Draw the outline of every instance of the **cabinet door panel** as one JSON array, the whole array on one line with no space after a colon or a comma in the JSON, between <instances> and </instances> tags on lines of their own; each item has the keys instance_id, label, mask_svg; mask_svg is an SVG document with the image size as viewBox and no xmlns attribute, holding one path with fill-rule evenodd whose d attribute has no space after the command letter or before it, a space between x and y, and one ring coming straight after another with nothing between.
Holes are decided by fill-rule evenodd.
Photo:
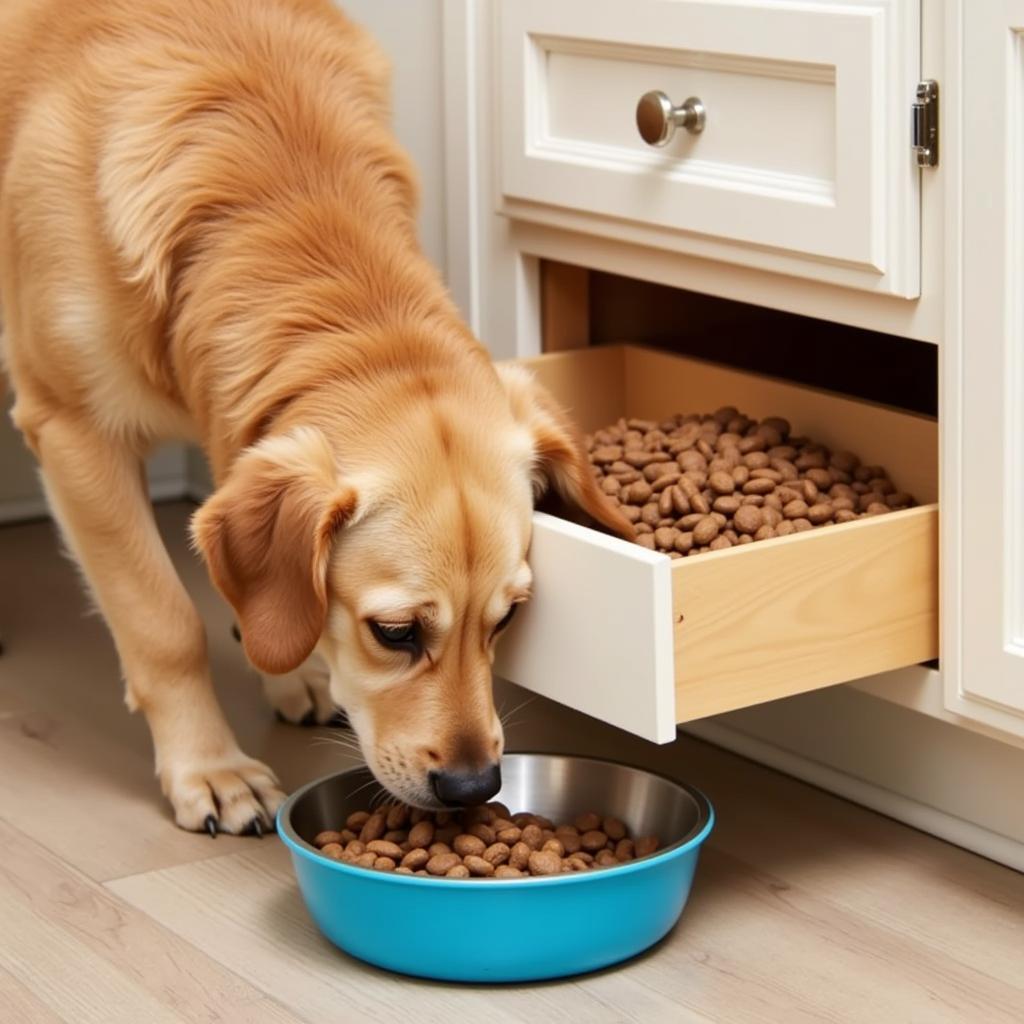
<instances>
[{"instance_id":1,"label":"cabinet door panel","mask_svg":"<svg viewBox=\"0 0 1024 1024\"><path fill-rule=\"evenodd\" d=\"M947 676L947 703L950 709L997 728L1024 734L1024 2L963 5L962 173L961 190L964 236L962 255L962 308L951 332L959 360L949 364L949 411L960 409L960 430L947 454L952 473L950 529L955 530L961 590L948 593L948 612L962 622L959 651L955 642L957 622L950 620L952 657Z\"/></svg>"}]
</instances>

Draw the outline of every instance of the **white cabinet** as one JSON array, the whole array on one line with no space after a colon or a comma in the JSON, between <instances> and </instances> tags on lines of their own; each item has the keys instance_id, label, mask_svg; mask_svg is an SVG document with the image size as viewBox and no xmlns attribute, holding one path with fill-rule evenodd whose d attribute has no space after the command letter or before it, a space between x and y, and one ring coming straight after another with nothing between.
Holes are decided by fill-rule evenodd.
<instances>
[{"instance_id":1,"label":"white cabinet","mask_svg":"<svg viewBox=\"0 0 1024 1024\"><path fill-rule=\"evenodd\" d=\"M907 656L886 653L878 638L930 590L920 573L928 554L897 567L866 535L890 585L887 607L876 606L869 587L846 635L829 615L829 594L809 600L763 644L774 675L745 674L740 662L756 639L716 629L718 601L770 579L755 559L786 559L775 574L788 580L801 565L813 587L818 563L810 542L727 552L660 567L573 528L541 522L536 607L516 624L498 666L505 675L599 717L659 740L679 721L714 741L1006 863L1020 864L1020 778L1024 753L1024 0L444 0L449 262L453 290L491 350L503 357L536 357L550 312L550 274L537 273L543 259L938 345L941 373L939 494L941 539L941 617L933 602L916 607L941 623L939 666L878 670L929 656L935 638ZM633 124L637 98L657 88L676 102L699 95L708 110L703 134L679 133L663 150L646 147ZM588 426L615 415L580 362L602 354L568 351L530 361ZM910 108L920 78L940 83L940 159L937 167L917 171L910 152ZM904 430L879 432L880 462L933 472L934 446L917 458ZM623 622L632 662L593 623ZM676 402L684 392L673 374L661 372ZM850 572L866 563L863 550L846 557ZM826 684L862 674L850 689ZM824 687L777 702L771 697ZM616 590L594 584L607 575Z\"/></svg>"},{"instance_id":2,"label":"white cabinet","mask_svg":"<svg viewBox=\"0 0 1024 1024\"><path fill-rule=\"evenodd\" d=\"M954 201L962 226L962 246L950 256L958 262L951 277L949 331L942 416L946 439L944 503L946 539L943 664L948 709L994 728L1024 735L1024 1L963 4L961 84L956 128L961 135L959 189Z\"/></svg>"},{"instance_id":3,"label":"white cabinet","mask_svg":"<svg viewBox=\"0 0 1024 1024\"><path fill-rule=\"evenodd\" d=\"M910 149L909 107L920 72L920 6L917 0L847 0L811 4L781 0L723 3L711 0L501 0L497 5L500 71L501 185L505 211L514 218L903 298L920 295L920 173ZM639 97L652 90L662 90L677 106L693 95L705 105L706 123L698 134L680 128L662 149L643 143L634 120Z\"/></svg>"},{"instance_id":4,"label":"white cabinet","mask_svg":"<svg viewBox=\"0 0 1024 1024\"><path fill-rule=\"evenodd\" d=\"M1024 737L1024 299L1024 74L1024 1L891 0L447 0L449 237L460 254L452 284L482 336L500 355L533 356L540 350L538 260L551 260L940 344L943 388L940 405L943 559L941 673L921 669L916 676L857 684L927 714L1018 742ZM698 95L706 107L706 127L699 135L680 130L665 148L655 150L641 141L633 118L637 98L657 88L676 102ZM910 107L920 78L940 82L940 166L920 171L912 156ZM676 709L695 706L685 680L676 672ZM652 704L660 730L665 709Z\"/></svg>"}]
</instances>

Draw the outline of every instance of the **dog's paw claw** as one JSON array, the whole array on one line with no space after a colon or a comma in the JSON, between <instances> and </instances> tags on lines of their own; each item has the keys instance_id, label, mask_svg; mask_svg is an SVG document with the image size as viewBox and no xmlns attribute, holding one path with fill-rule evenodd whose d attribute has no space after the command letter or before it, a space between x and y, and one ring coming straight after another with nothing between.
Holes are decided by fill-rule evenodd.
<instances>
[{"instance_id":1,"label":"dog's paw claw","mask_svg":"<svg viewBox=\"0 0 1024 1024\"><path fill-rule=\"evenodd\" d=\"M329 681L326 672L303 670L279 676L263 675L264 691L268 701L277 714L278 721L309 727L328 724L335 712L335 706L330 696Z\"/></svg>"},{"instance_id":2,"label":"dog's paw claw","mask_svg":"<svg viewBox=\"0 0 1024 1024\"><path fill-rule=\"evenodd\" d=\"M259 816L252 819L245 832L254 834L258 838L262 838L264 833L264 825Z\"/></svg>"},{"instance_id":3,"label":"dog's paw claw","mask_svg":"<svg viewBox=\"0 0 1024 1024\"><path fill-rule=\"evenodd\" d=\"M165 756L161 777L161 783L174 808L176 823L185 830L208 833L212 837L220 833L239 835L246 833L253 834L252 819L259 819L261 833L273 830L274 816L285 797L274 774L266 765L247 757L238 748L228 751L216 759L197 759Z\"/></svg>"},{"instance_id":4,"label":"dog's paw claw","mask_svg":"<svg viewBox=\"0 0 1024 1024\"><path fill-rule=\"evenodd\" d=\"M334 712L329 720L325 724L329 727L335 728L350 729L351 725L347 713L342 709L338 708Z\"/></svg>"}]
</instances>

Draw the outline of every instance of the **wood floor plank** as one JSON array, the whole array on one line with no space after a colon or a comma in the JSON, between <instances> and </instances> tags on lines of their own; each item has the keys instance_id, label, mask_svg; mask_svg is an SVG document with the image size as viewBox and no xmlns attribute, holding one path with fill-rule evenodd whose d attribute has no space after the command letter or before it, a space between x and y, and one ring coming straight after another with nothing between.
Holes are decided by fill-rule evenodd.
<instances>
[{"instance_id":1,"label":"wood floor plank","mask_svg":"<svg viewBox=\"0 0 1024 1024\"><path fill-rule=\"evenodd\" d=\"M933 1024L978 1021L1006 1024L1019 1021L1024 1002L1020 986L998 981L850 909L839 908L804 888L799 881L790 882L757 869L749 848L743 860L711 847L706 851L699 882L671 957L650 961L652 987L684 1000L689 990L680 987L684 951L720 981L715 1004L729 1003L728 1019L756 1020L760 1011L767 1020L828 1020L846 1024L920 1020ZM646 962L637 973L645 975Z\"/></svg>"},{"instance_id":2,"label":"wood floor plank","mask_svg":"<svg viewBox=\"0 0 1024 1024\"><path fill-rule=\"evenodd\" d=\"M366 1014L378 1021L408 1020L409 1007L415 1004L417 1021L447 1024L452 1020L481 1019L498 1022L537 1020L608 1024L646 1020L575 981L552 982L539 986L459 986L434 983L388 974L346 956L320 936L301 902L285 850L276 842L258 850L112 881L107 888L214 958L310 1020L327 1020L342 1007L353 1017ZM700 1015L682 1016L680 1008L654 995L645 1004L657 1004L677 1020L701 1020ZM483 938L499 941L501 930L492 924L467 922L468 926L481 926Z\"/></svg>"},{"instance_id":3,"label":"wood floor plank","mask_svg":"<svg viewBox=\"0 0 1024 1024\"><path fill-rule=\"evenodd\" d=\"M253 1024L295 1024L297 1019L264 993L210 959L136 909L66 865L6 823L0 822L0 914L4 938L0 945L0 966L7 980L0 984L0 994L10 988L13 1005L24 1005L41 1020L63 1019L77 1024L125 1022L220 1022L244 1020ZM4 1011L4 1021L22 1020Z\"/></svg>"},{"instance_id":4,"label":"wood floor plank","mask_svg":"<svg viewBox=\"0 0 1024 1024\"><path fill-rule=\"evenodd\" d=\"M722 821L715 837L715 847L745 861L755 849L754 868L771 876L798 881L800 889L839 910L846 911L907 939L912 945L1018 989L1020 1004L1024 1008L1024 877L995 864L812 790L788 801L759 788L759 782L749 778L743 813ZM785 787L799 793L798 785Z\"/></svg>"},{"instance_id":5,"label":"wood floor plank","mask_svg":"<svg viewBox=\"0 0 1024 1024\"><path fill-rule=\"evenodd\" d=\"M499 989L487 1000L488 1012L496 1021L539 1014L546 1020L625 1020L834 1021L849 1024L920 1020L941 1024L977 1020L1001 1024L1020 1021L1021 989L983 975L855 913L844 911L798 887L759 872L749 864L710 848L698 879L699 886L679 928L659 948L620 971L519 991ZM478 992L389 977L332 951L316 933L297 895L284 852L270 845L266 849L108 883L116 893L257 985L265 985L306 1017L318 1018L343 989L354 1012L376 1012L381 1020L398 1019L411 989L427 1020L484 1012Z\"/></svg>"},{"instance_id":6,"label":"wood floor plank","mask_svg":"<svg viewBox=\"0 0 1024 1024\"><path fill-rule=\"evenodd\" d=\"M0 966L0 1005L6 1018L19 1024L64 1024L64 1019L42 1001L39 996L7 970Z\"/></svg>"}]
</instances>

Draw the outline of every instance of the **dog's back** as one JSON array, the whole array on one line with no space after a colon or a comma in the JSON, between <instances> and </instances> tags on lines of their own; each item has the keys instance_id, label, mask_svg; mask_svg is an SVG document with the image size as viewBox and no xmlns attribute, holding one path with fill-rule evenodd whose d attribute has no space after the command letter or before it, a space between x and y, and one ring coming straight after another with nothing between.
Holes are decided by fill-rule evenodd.
<instances>
[{"instance_id":1,"label":"dog's back","mask_svg":"<svg viewBox=\"0 0 1024 1024\"><path fill-rule=\"evenodd\" d=\"M114 430L152 436L196 436L234 452L276 397L262 394L270 364L286 379L285 355L254 350L273 318L290 316L273 283L286 281L289 299L306 310L346 311L343 276L335 272L331 297L322 295L323 252L330 244L330 264L384 274L400 289L403 273L433 309L446 302L440 280L416 255L413 172L387 130L387 64L371 40L325 0L8 0L0 17L0 282L3 294L23 308L6 311L7 347L18 392L16 415L29 441L52 396L81 405ZM241 419L209 430L220 376L225 372L237 383L227 403ZM375 289L364 279L351 281L362 302ZM234 346L218 328L230 320L236 327ZM306 352L311 374L324 369ZM34 323L31 339L18 325ZM298 294L317 285L322 294Z\"/></svg>"},{"instance_id":2,"label":"dog's back","mask_svg":"<svg viewBox=\"0 0 1024 1024\"><path fill-rule=\"evenodd\" d=\"M343 33L355 37L359 43L346 54L346 63L378 91L382 103L386 96L387 66L369 38L345 20L329 0L71 0L5 0L0 7L0 164L2 168L26 100L36 94L74 87L80 99L87 102L89 94L101 100L104 86L114 87L134 55L150 61L158 54L160 37L164 40L166 58L187 58L190 50L213 66L228 56L263 46L265 59L273 59L273 37L297 58L302 52L295 48L296 28L310 30L322 38L323 47L307 45L305 57L312 57L315 49L329 50ZM83 75L81 65L92 62L100 51L112 59L106 83L94 71ZM315 62L304 67L305 74L316 74Z\"/></svg>"}]
</instances>

